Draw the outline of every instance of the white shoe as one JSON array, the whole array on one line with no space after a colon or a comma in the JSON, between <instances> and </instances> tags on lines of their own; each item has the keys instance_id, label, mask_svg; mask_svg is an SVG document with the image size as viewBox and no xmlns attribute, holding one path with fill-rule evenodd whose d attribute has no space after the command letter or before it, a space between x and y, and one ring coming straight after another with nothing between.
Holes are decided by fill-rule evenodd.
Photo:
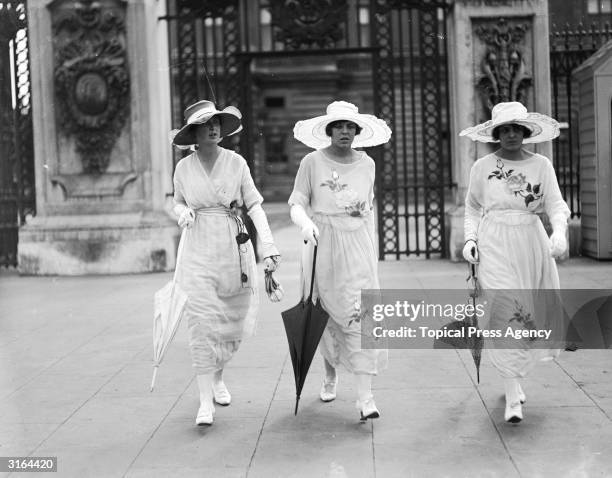
<instances>
[{"instance_id":1,"label":"white shoe","mask_svg":"<svg viewBox=\"0 0 612 478\"><path fill-rule=\"evenodd\" d=\"M214 406L210 405L202 404L199 408L195 421L196 425L200 426L205 425L212 425L213 422Z\"/></svg>"},{"instance_id":2,"label":"white shoe","mask_svg":"<svg viewBox=\"0 0 612 478\"><path fill-rule=\"evenodd\" d=\"M320 392L320 399L324 402L330 402L336 399L337 384L337 380L333 382L329 382L326 380L324 380Z\"/></svg>"},{"instance_id":3,"label":"white shoe","mask_svg":"<svg viewBox=\"0 0 612 478\"><path fill-rule=\"evenodd\" d=\"M215 403L216 403L222 406L226 406L230 405L231 401L231 395L223 381L219 382L213 384L213 394Z\"/></svg>"},{"instance_id":4,"label":"white shoe","mask_svg":"<svg viewBox=\"0 0 612 478\"><path fill-rule=\"evenodd\" d=\"M380 418L380 413L376 406L373 397L364 401L358 401L358 408L360 408L360 412L361 416L360 417L361 421L365 421L368 419Z\"/></svg>"},{"instance_id":5,"label":"white shoe","mask_svg":"<svg viewBox=\"0 0 612 478\"><path fill-rule=\"evenodd\" d=\"M523 419L521 401L516 401L518 402L506 403L506 405L504 417L505 421L511 423L519 423Z\"/></svg>"}]
</instances>

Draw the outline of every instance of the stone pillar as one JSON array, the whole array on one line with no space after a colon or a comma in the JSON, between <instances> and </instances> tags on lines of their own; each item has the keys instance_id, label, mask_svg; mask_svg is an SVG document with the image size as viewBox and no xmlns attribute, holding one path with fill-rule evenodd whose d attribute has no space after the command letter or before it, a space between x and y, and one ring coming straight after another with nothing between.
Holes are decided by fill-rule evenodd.
<instances>
[{"instance_id":1,"label":"stone pillar","mask_svg":"<svg viewBox=\"0 0 612 478\"><path fill-rule=\"evenodd\" d=\"M126 273L171 270L174 266L178 228L168 212L167 196L171 191L172 155L167 133L170 128L169 91L165 23L157 21L159 1L153 0L33 0L28 2L36 182L37 216L28 219L19 236L19 271L24 274L51 274Z\"/></svg>"},{"instance_id":2,"label":"stone pillar","mask_svg":"<svg viewBox=\"0 0 612 478\"><path fill-rule=\"evenodd\" d=\"M449 253L451 260L462 260L463 236L463 205L469 179L469 171L475 160L494 150L494 146L458 137L458 133L465 128L490 119L490 108L499 101L521 101L529 110L551 115L548 7L548 0L456 0L449 16L449 53L451 98L452 148L453 168L457 189L454 207L448 208L447 221L450 227ZM552 157L552 143L535 144L533 150L548 157Z\"/></svg>"}]
</instances>

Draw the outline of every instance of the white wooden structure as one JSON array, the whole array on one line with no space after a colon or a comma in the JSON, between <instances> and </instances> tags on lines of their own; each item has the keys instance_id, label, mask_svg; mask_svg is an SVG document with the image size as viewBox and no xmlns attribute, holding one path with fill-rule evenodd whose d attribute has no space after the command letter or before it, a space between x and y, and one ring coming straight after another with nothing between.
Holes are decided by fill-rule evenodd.
<instances>
[{"instance_id":1,"label":"white wooden structure","mask_svg":"<svg viewBox=\"0 0 612 478\"><path fill-rule=\"evenodd\" d=\"M574 78L578 81L579 105L580 185L582 210L581 220L582 238L582 254L599 259L612 259L612 132L612 41L609 41L578 68L574 72Z\"/></svg>"}]
</instances>

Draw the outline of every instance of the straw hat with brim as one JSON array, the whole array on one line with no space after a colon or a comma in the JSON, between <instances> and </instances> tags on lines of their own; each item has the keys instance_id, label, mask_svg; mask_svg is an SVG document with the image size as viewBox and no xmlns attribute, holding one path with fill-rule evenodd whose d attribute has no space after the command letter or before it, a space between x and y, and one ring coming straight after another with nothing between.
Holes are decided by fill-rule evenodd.
<instances>
[{"instance_id":1,"label":"straw hat with brim","mask_svg":"<svg viewBox=\"0 0 612 478\"><path fill-rule=\"evenodd\" d=\"M220 122L220 136L223 137L229 136L242 130L241 121L242 115L236 107L230 106L218 111L213 102L202 100L186 108L184 114L186 123L174 136L172 140L173 144L177 146L189 146L197 143L197 139L195 133L195 126L205 123L215 116L219 118Z\"/></svg>"},{"instance_id":2,"label":"straw hat with brim","mask_svg":"<svg viewBox=\"0 0 612 478\"><path fill-rule=\"evenodd\" d=\"M318 149L331 145L331 139L325 132L326 126L331 122L344 120L353 122L361 128L361 132L356 136L351 147L370 147L382 144L388 142L391 136L391 130L384 121L372 115L366 114L360 114L357 107L351 103L343 101L335 101L328 105L325 115L320 116L297 122L293 130L295 138L307 146Z\"/></svg>"},{"instance_id":3,"label":"straw hat with brim","mask_svg":"<svg viewBox=\"0 0 612 478\"><path fill-rule=\"evenodd\" d=\"M491 113L493 119L477 125L463 130L458 135L465 136L475 141L486 142L499 142L499 140L494 139L492 135L495 128L504 125L511 124L515 124L523 126L530 130L531 134L528 138L524 138L523 143L537 143L549 141L559 136L560 133L559 124L556 120L546 115L533 112L528 112L524 105L518 102L502 102L494 106Z\"/></svg>"}]
</instances>

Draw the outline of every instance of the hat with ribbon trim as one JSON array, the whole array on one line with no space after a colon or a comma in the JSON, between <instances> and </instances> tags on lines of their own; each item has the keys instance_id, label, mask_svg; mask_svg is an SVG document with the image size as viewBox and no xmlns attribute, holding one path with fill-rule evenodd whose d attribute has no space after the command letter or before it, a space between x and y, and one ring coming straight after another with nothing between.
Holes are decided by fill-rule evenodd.
<instances>
[{"instance_id":1,"label":"hat with ribbon trim","mask_svg":"<svg viewBox=\"0 0 612 478\"><path fill-rule=\"evenodd\" d=\"M220 122L220 136L225 137L237 133L242 130L241 121L242 116L237 107L229 106L222 110L218 110L212 101L205 100L201 100L186 108L184 113L185 121L185 125L178 130L172 130L171 135L172 143L177 146L182 147L188 147L197 143L197 139L195 133L195 125L204 124L212 118L217 117Z\"/></svg>"}]
</instances>

